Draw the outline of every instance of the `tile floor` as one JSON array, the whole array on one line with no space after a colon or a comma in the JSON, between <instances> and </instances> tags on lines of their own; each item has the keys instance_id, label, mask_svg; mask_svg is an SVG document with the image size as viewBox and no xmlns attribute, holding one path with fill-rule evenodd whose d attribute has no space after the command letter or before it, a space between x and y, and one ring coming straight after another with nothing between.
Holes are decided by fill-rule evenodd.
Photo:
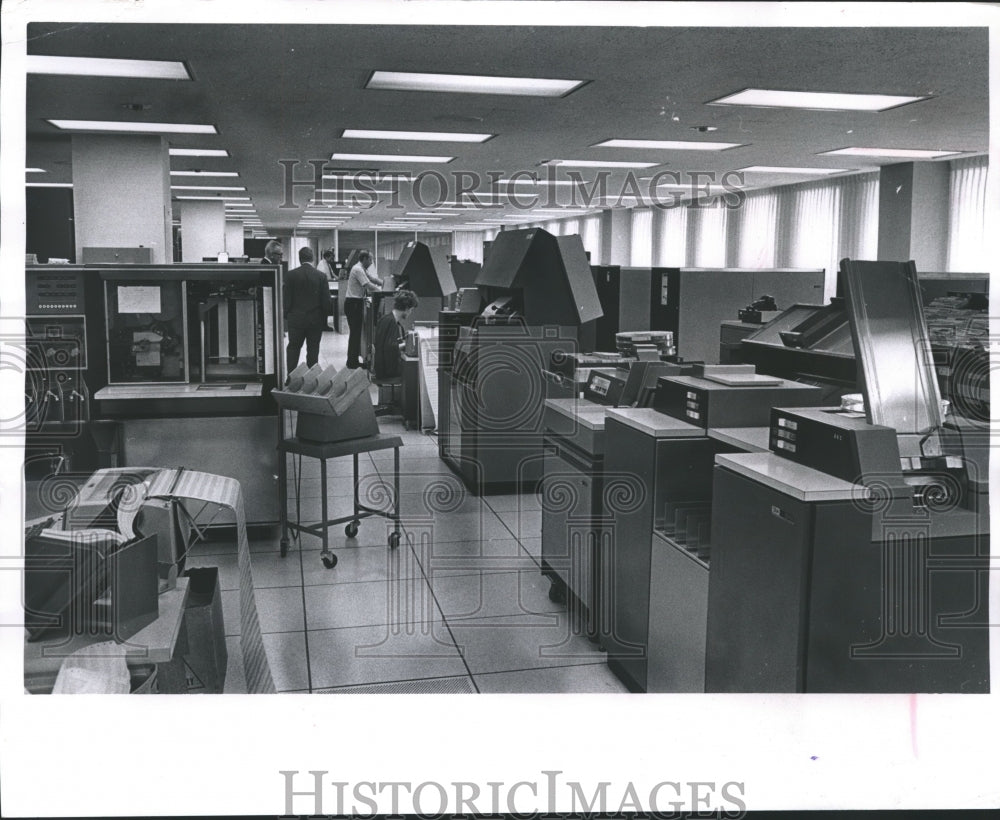
<instances>
[{"instance_id":1,"label":"tile floor","mask_svg":"<svg viewBox=\"0 0 1000 820\"><path fill-rule=\"evenodd\" d=\"M380 516L362 520L358 537L348 540L341 526L330 530L338 564L328 571L321 562L319 539L304 533L281 559L277 532L250 543L259 620L277 690L286 693L559 693L594 693L627 691L608 668L598 646L572 632L565 606L548 601L548 581L540 575L540 506L535 494L473 497L438 457L436 436L404 429L400 418L381 417L381 432L401 436L401 506L404 541L396 551L386 547L391 523ZM245 692L240 652L238 582L234 544L209 542L196 545L187 565L219 567L229 661L226 692ZM294 464L289 456L290 494L297 483L303 523L320 520L319 463L310 458ZM360 460L361 492L373 507L389 502L381 482L392 480L392 450L363 455ZM330 518L351 514L351 459L328 462L328 494ZM324 333L319 362L343 366L347 338L346 333Z\"/></svg>"}]
</instances>

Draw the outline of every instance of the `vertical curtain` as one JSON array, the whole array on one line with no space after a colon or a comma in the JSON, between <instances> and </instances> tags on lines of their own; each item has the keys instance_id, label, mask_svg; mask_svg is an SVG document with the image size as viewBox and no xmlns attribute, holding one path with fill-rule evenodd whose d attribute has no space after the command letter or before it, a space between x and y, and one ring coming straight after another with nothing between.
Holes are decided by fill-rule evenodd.
<instances>
[{"instance_id":1,"label":"vertical curtain","mask_svg":"<svg viewBox=\"0 0 1000 820\"><path fill-rule=\"evenodd\" d=\"M688 222L688 206L678 206L661 210L657 210L654 219L658 235L654 265L661 267L682 267L688 265L687 252Z\"/></svg>"},{"instance_id":2,"label":"vertical curtain","mask_svg":"<svg viewBox=\"0 0 1000 820\"><path fill-rule=\"evenodd\" d=\"M652 267L652 261L653 235L652 231L653 221L653 213L651 209L645 208L632 210L631 219L631 233L630 264L634 267Z\"/></svg>"},{"instance_id":3,"label":"vertical curtain","mask_svg":"<svg viewBox=\"0 0 1000 820\"><path fill-rule=\"evenodd\" d=\"M712 206L689 209L689 214L694 220L695 226L694 265L698 267L726 267L728 209L717 204Z\"/></svg>"},{"instance_id":4,"label":"vertical curtain","mask_svg":"<svg viewBox=\"0 0 1000 820\"><path fill-rule=\"evenodd\" d=\"M779 200L780 226L785 238L778 250L784 250L784 258L779 254L776 259L777 266L785 266L803 268L824 268L826 273L826 296L833 295L839 263L839 230L841 187L836 180L788 187L781 194L783 201Z\"/></svg>"},{"instance_id":5,"label":"vertical curtain","mask_svg":"<svg viewBox=\"0 0 1000 820\"><path fill-rule=\"evenodd\" d=\"M737 249L736 266L748 268L768 268L775 267L778 196L774 191L749 192L741 207L732 212L731 219L737 238Z\"/></svg>"},{"instance_id":6,"label":"vertical curtain","mask_svg":"<svg viewBox=\"0 0 1000 820\"><path fill-rule=\"evenodd\" d=\"M452 237L452 253L458 260L466 260L481 263L483 262L483 241L487 238L482 231L454 231Z\"/></svg>"},{"instance_id":7,"label":"vertical curtain","mask_svg":"<svg viewBox=\"0 0 1000 820\"><path fill-rule=\"evenodd\" d=\"M840 230L837 259L847 258L867 260L877 259L878 228L879 172L869 172L836 180L841 189L841 200L839 226Z\"/></svg>"},{"instance_id":8,"label":"vertical curtain","mask_svg":"<svg viewBox=\"0 0 1000 820\"><path fill-rule=\"evenodd\" d=\"M949 188L949 209L947 267L949 271L964 272L980 272L991 270L986 254L985 232L986 190L988 167L988 156L980 156L954 160L950 163Z\"/></svg>"},{"instance_id":9,"label":"vertical curtain","mask_svg":"<svg viewBox=\"0 0 1000 820\"><path fill-rule=\"evenodd\" d=\"M873 260L877 258L879 175L876 171L831 180L786 186L774 190L777 206L774 266L825 268L825 297L834 296L840 260L845 257Z\"/></svg>"}]
</instances>

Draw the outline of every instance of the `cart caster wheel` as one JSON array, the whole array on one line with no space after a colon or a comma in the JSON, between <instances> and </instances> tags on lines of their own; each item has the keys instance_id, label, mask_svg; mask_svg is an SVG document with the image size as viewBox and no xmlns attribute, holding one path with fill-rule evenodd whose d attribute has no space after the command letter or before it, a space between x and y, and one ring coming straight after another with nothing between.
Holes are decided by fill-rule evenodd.
<instances>
[{"instance_id":1,"label":"cart caster wheel","mask_svg":"<svg viewBox=\"0 0 1000 820\"><path fill-rule=\"evenodd\" d=\"M560 583L552 582L548 594L549 600L554 603L561 604L566 604L566 588Z\"/></svg>"},{"instance_id":2,"label":"cart caster wheel","mask_svg":"<svg viewBox=\"0 0 1000 820\"><path fill-rule=\"evenodd\" d=\"M348 538L355 538L359 530L359 524L357 521L353 521L345 527L345 533Z\"/></svg>"},{"instance_id":3,"label":"cart caster wheel","mask_svg":"<svg viewBox=\"0 0 1000 820\"><path fill-rule=\"evenodd\" d=\"M389 535L388 544L391 549L396 549L399 545L401 540L401 536L399 532L394 532Z\"/></svg>"},{"instance_id":4,"label":"cart caster wheel","mask_svg":"<svg viewBox=\"0 0 1000 820\"><path fill-rule=\"evenodd\" d=\"M337 556L332 553L322 553L321 556L322 561L326 569L331 569L335 567L338 561Z\"/></svg>"},{"instance_id":5,"label":"cart caster wheel","mask_svg":"<svg viewBox=\"0 0 1000 820\"><path fill-rule=\"evenodd\" d=\"M280 556L283 558L287 556L289 546L289 542L287 538L283 538L280 542Z\"/></svg>"}]
</instances>

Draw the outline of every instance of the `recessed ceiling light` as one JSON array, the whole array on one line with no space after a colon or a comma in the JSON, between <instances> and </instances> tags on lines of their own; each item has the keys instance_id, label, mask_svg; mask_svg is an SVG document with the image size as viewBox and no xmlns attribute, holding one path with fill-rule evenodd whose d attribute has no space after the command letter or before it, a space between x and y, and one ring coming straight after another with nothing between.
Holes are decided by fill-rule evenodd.
<instances>
[{"instance_id":1,"label":"recessed ceiling light","mask_svg":"<svg viewBox=\"0 0 1000 820\"><path fill-rule=\"evenodd\" d=\"M380 130L346 129L341 134L341 138L350 139L398 140L411 141L456 142L469 143L481 143L493 138L495 134L479 133L435 132Z\"/></svg>"},{"instance_id":2,"label":"recessed ceiling light","mask_svg":"<svg viewBox=\"0 0 1000 820\"><path fill-rule=\"evenodd\" d=\"M339 199L351 195L384 194L391 194L399 192L389 189L374 189L350 187L346 187L338 190L322 189L315 189L314 202L321 204L325 201L329 200L331 204L347 204L336 201Z\"/></svg>"},{"instance_id":3,"label":"recessed ceiling light","mask_svg":"<svg viewBox=\"0 0 1000 820\"><path fill-rule=\"evenodd\" d=\"M572 210L568 209L534 209L530 212L533 214L557 214L566 216L575 215L581 215L587 213L587 211L576 209Z\"/></svg>"},{"instance_id":4,"label":"recessed ceiling light","mask_svg":"<svg viewBox=\"0 0 1000 820\"><path fill-rule=\"evenodd\" d=\"M235 177L239 176L238 172L228 171L213 171L191 170L180 170L176 171L170 171L170 176L187 177Z\"/></svg>"},{"instance_id":5,"label":"recessed ceiling light","mask_svg":"<svg viewBox=\"0 0 1000 820\"><path fill-rule=\"evenodd\" d=\"M172 61L79 57L46 55L27 55L26 73L42 74L140 78L150 79L192 80L184 62Z\"/></svg>"},{"instance_id":6,"label":"recessed ceiling light","mask_svg":"<svg viewBox=\"0 0 1000 820\"><path fill-rule=\"evenodd\" d=\"M932 159L947 156L952 156L963 153L959 151L915 149L872 148L849 147L819 153L819 155L859 156L870 157L885 157L927 159Z\"/></svg>"},{"instance_id":7,"label":"recessed ceiling light","mask_svg":"<svg viewBox=\"0 0 1000 820\"><path fill-rule=\"evenodd\" d=\"M352 170L323 174L322 179L334 179L351 182L355 184L360 181L366 184L377 183L388 181L410 181L412 175L408 172L381 172L365 169Z\"/></svg>"},{"instance_id":8,"label":"recessed ceiling light","mask_svg":"<svg viewBox=\"0 0 1000 820\"><path fill-rule=\"evenodd\" d=\"M632 139L610 139L592 146L597 147L641 149L692 150L713 151L719 151L743 146L747 144L721 142Z\"/></svg>"},{"instance_id":9,"label":"recessed ceiling light","mask_svg":"<svg viewBox=\"0 0 1000 820\"><path fill-rule=\"evenodd\" d=\"M365 86L368 89L494 94L507 95L553 97L562 97L582 86L586 80L575 80L455 74L374 71Z\"/></svg>"},{"instance_id":10,"label":"recessed ceiling light","mask_svg":"<svg viewBox=\"0 0 1000 820\"><path fill-rule=\"evenodd\" d=\"M177 195L176 194L173 198L180 200L209 200L222 202L232 200L243 200L248 201L252 198L248 196L232 196L228 195L224 196Z\"/></svg>"},{"instance_id":11,"label":"recessed ceiling light","mask_svg":"<svg viewBox=\"0 0 1000 820\"><path fill-rule=\"evenodd\" d=\"M735 170L748 173L777 173L800 174L826 175L840 173L849 169L833 168L791 167L785 166L750 166Z\"/></svg>"},{"instance_id":12,"label":"recessed ceiling light","mask_svg":"<svg viewBox=\"0 0 1000 820\"><path fill-rule=\"evenodd\" d=\"M640 161L616 161L569 159L551 159L541 164L548 165L574 167L594 167L617 168L648 168L663 164L658 162Z\"/></svg>"},{"instance_id":13,"label":"recessed ceiling light","mask_svg":"<svg viewBox=\"0 0 1000 820\"><path fill-rule=\"evenodd\" d=\"M27 182L25 187L62 187L69 188L73 187L73 183L62 183L40 182Z\"/></svg>"},{"instance_id":14,"label":"recessed ceiling light","mask_svg":"<svg viewBox=\"0 0 1000 820\"><path fill-rule=\"evenodd\" d=\"M26 168L25 171L27 173L47 173L46 169L36 168Z\"/></svg>"},{"instance_id":15,"label":"recessed ceiling light","mask_svg":"<svg viewBox=\"0 0 1000 820\"><path fill-rule=\"evenodd\" d=\"M333 153L330 160L349 161L401 162L430 163L447 163L453 160L454 156L408 155L383 154L338 153Z\"/></svg>"},{"instance_id":16,"label":"recessed ceiling light","mask_svg":"<svg viewBox=\"0 0 1000 820\"><path fill-rule=\"evenodd\" d=\"M170 190L213 191L211 190L228 191L244 191L247 189L243 186L217 186L207 185L203 186L191 185L172 185Z\"/></svg>"},{"instance_id":17,"label":"recessed ceiling light","mask_svg":"<svg viewBox=\"0 0 1000 820\"><path fill-rule=\"evenodd\" d=\"M208 124L170 123L81 120L46 119L50 124L62 130L99 131L125 133L186 133L217 134L216 126Z\"/></svg>"},{"instance_id":18,"label":"recessed ceiling light","mask_svg":"<svg viewBox=\"0 0 1000 820\"><path fill-rule=\"evenodd\" d=\"M906 104L928 99L928 96L912 96L854 93L809 92L760 89L751 88L710 101L709 105L740 105L758 107L793 108L827 110L880 112Z\"/></svg>"},{"instance_id":19,"label":"recessed ceiling light","mask_svg":"<svg viewBox=\"0 0 1000 820\"><path fill-rule=\"evenodd\" d=\"M190 148L169 148L169 156L209 157L229 157L228 151L224 149Z\"/></svg>"},{"instance_id":20,"label":"recessed ceiling light","mask_svg":"<svg viewBox=\"0 0 1000 820\"><path fill-rule=\"evenodd\" d=\"M542 186L546 185L565 186L571 186L583 184L587 184L587 181L563 180L549 179L545 177L541 177L536 179L528 178L519 178L515 179L507 178L496 179L496 183L502 185L521 185Z\"/></svg>"}]
</instances>

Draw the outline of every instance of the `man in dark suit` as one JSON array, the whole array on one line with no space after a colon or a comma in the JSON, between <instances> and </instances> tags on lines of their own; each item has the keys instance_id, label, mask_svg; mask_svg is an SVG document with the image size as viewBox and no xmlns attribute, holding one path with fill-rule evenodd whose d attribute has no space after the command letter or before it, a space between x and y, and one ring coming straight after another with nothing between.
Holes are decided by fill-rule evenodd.
<instances>
[{"instance_id":1,"label":"man in dark suit","mask_svg":"<svg viewBox=\"0 0 1000 820\"><path fill-rule=\"evenodd\" d=\"M306 362L310 367L318 362L319 347L327 316L332 308L327 278L312 265L314 254L310 247L304 247L299 250L299 267L290 270L284 279L283 298L284 316L288 339L286 355L287 370L289 374L297 365L304 341L306 345Z\"/></svg>"}]
</instances>

